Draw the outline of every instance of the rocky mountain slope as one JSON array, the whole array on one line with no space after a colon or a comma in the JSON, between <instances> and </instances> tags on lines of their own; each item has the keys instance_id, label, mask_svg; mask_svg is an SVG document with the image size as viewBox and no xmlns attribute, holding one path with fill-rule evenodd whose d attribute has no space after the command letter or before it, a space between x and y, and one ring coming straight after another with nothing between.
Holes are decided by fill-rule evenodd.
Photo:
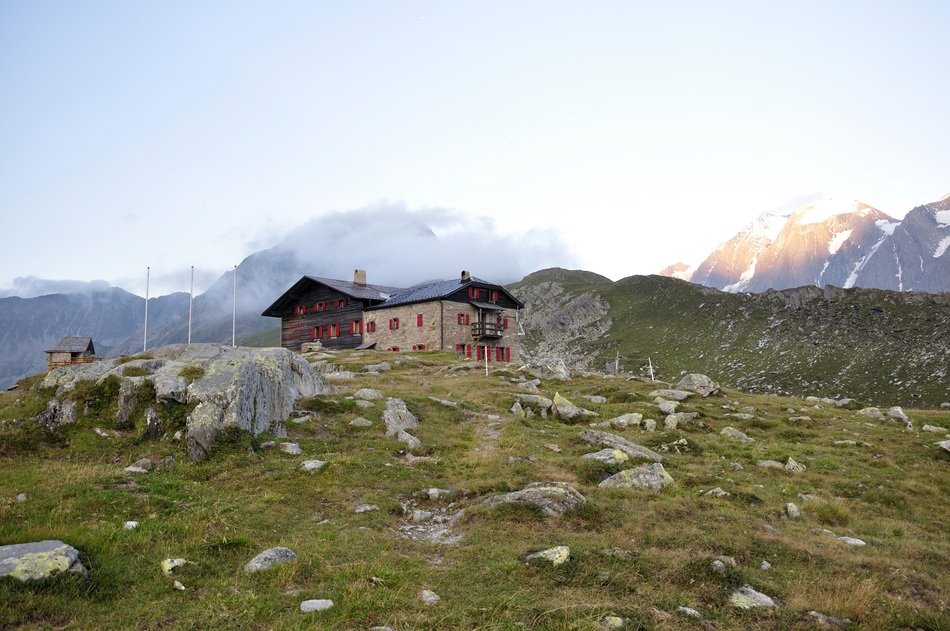
<instances>
[{"instance_id":1,"label":"rocky mountain slope","mask_svg":"<svg viewBox=\"0 0 950 631\"><path fill-rule=\"evenodd\" d=\"M541 364L564 360L571 367L602 369L618 359L622 369L644 376L651 360L659 379L673 379L683 370L698 370L717 377L729 385L749 391L807 395L854 397L864 401L936 406L950 399L950 294L808 287L757 294L734 294L659 276L634 276L613 282L582 271L542 270L509 287L527 303L522 315L528 357Z\"/></svg>"},{"instance_id":2,"label":"rocky mountain slope","mask_svg":"<svg viewBox=\"0 0 950 631\"><path fill-rule=\"evenodd\" d=\"M825 200L804 207L787 216L764 215L714 250L687 278L680 272L677 277L731 292L758 292L806 285L889 289L899 291L950 292L950 195L939 201L912 209L902 220L897 220L866 204L856 201Z\"/></svg>"}]
</instances>

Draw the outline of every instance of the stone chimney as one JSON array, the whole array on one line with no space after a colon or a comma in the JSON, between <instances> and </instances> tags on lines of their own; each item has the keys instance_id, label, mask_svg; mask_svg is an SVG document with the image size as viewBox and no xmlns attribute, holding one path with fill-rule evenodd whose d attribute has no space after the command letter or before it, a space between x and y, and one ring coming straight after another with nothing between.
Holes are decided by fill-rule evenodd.
<instances>
[{"instance_id":1,"label":"stone chimney","mask_svg":"<svg viewBox=\"0 0 950 631\"><path fill-rule=\"evenodd\" d=\"M461 275L460 284L464 284L466 282L470 280L471 276L469 272L465 270L461 270Z\"/></svg>"},{"instance_id":2,"label":"stone chimney","mask_svg":"<svg viewBox=\"0 0 950 631\"><path fill-rule=\"evenodd\" d=\"M362 269L356 269L354 272L354 284L358 286L366 286L366 271Z\"/></svg>"}]
</instances>

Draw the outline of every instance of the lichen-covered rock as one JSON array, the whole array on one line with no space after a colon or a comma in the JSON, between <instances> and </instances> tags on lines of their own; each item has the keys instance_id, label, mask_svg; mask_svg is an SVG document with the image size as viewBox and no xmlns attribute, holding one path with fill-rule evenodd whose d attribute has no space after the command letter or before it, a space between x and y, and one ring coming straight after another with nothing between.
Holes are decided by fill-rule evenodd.
<instances>
[{"instance_id":1,"label":"lichen-covered rock","mask_svg":"<svg viewBox=\"0 0 950 631\"><path fill-rule=\"evenodd\" d=\"M297 443L293 442L281 442L279 445L279 450L285 453L292 455L299 455L302 453L302 449Z\"/></svg>"},{"instance_id":2,"label":"lichen-covered rock","mask_svg":"<svg viewBox=\"0 0 950 631\"><path fill-rule=\"evenodd\" d=\"M941 441L933 444L945 452L950 454L950 440L944 440L946 441Z\"/></svg>"},{"instance_id":3,"label":"lichen-covered rock","mask_svg":"<svg viewBox=\"0 0 950 631\"><path fill-rule=\"evenodd\" d=\"M23 581L41 580L69 572L87 575L87 568L79 561L79 551L59 540L46 540L42 541L0 546L0 577L7 576Z\"/></svg>"},{"instance_id":4,"label":"lichen-covered rock","mask_svg":"<svg viewBox=\"0 0 950 631\"><path fill-rule=\"evenodd\" d=\"M639 426L643 419L642 414L636 413L627 413L605 421L592 424L592 427L624 429L635 426Z\"/></svg>"},{"instance_id":5,"label":"lichen-covered rock","mask_svg":"<svg viewBox=\"0 0 950 631\"><path fill-rule=\"evenodd\" d=\"M674 482L672 477L666 472L662 464L658 463L647 465L622 471L604 480L598 485L602 488L633 488L651 490L661 490Z\"/></svg>"},{"instance_id":6,"label":"lichen-covered rock","mask_svg":"<svg viewBox=\"0 0 950 631\"><path fill-rule=\"evenodd\" d=\"M738 608L745 609L749 609L761 607L778 607L772 598L755 590L750 585L744 585L734 592L730 597L730 603Z\"/></svg>"},{"instance_id":7,"label":"lichen-covered rock","mask_svg":"<svg viewBox=\"0 0 950 631\"><path fill-rule=\"evenodd\" d=\"M674 401L664 400L660 400L657 404L661 413L668 415L671 415L675 413L679 404L678 402Z\"/></svg>"},{"instance_id":8,"label":"lichen-covered rock","mask_svg":"<svg viewBox=\"0 0 950 631\"><path fill-rule=\"evenodd\" d=\"M617 449L610 448L606 448L597 452L589 453L581 456L582 459L591 460L610 466L618 466L623 464L629 460L629 456L625 453Z\"/></svg>"},{"instance_id":9,"label":"lichen-covered rock","mask_svg":"<svg viewBox=\"0 0 950 631\"><path fill-rule=\"evenodd\" d=\"M533 394L516 394L515 397L525 411L535 409L544 417L546 418L548 412L554 404L552 400L544 396Z\"/></svg>"},{"instance_id":10,"label":"lichen-covered rock","mask_svg":"<svg viewBox=\"0 0 950 631\"><path fill-rule=\"evenodd\" d=\"M111 375L134 384L146 380L154 383L157 402L174 401L195 406L187 420L187 449L192 460L198 461L210 454L217 439L230 429L239 429L256 435L266 431L279 435L284 433L283 423L293 411L296 400L302 396L312 396L325 391L325 383L318 373L300 356L286 349L233 347L216 344L177 344L149 350L152 359L136 359L122 363L110 360L53 369L43 381L44 387L57 387L57 398L73 389L79 381L88 380L100 382ZM137 368L149 374L143 377L127 378L124 374L128 368ZM201 375L190 382L180 375L185 368ZM120 391L124 386L129 393L132 386L120 385Z\"/></svg>"},{"instance_id":11,"label":"lichen-covered rock","mask_svg":"<svg viewBox=\"0 0 950 631\"><path fill-rule=\"evenodd\" d=\"M650 392L648 396L655 397L660 397L664 399L675 401L683 401L694 394L693 392L675 389L658 389Z\"/></svg>"},{"instance_id":12,"label":"lichen-covered rock","mask_svg":"<svg viewBox=\"0 0 950 631\"><path fill-rule=\"evenodd\" d=\"M334 602L329 599L309 599L301 602L300 607L301 613L309 613L327 610L334 606Z\"/></svg>"},{"instance_id":13,"label":"lichen-covered rock","mask_svg":"<svg viewBox=\"0 0 950 631\"><path fill-rule=\"evenodd\" d=\"M813 610L806 613L810 617L820 626L826 628L841 627L845 627L851 624L851 620L846 618L841 618L827 615L817 611Z\"/></svg>"},{"instance_id":14,"label":"lichen-covered rock","mask_svg":"<svg viewBox=\"0 0 950 631\"><path fill-rule=\"evenodd\" d=\"M597 430L585 430L580 433L580 437L585 441L591 444L617 449L625 453L632 458L636 458L656 462L660 462L664 459L661 455L647 448L610 433Z\"/></svg>"},{"instance_id":15,"label":"lichen-covered rock","mask_svg":"<svg viewBox=\"0 0 950 631\"><path fill-rule=\"evenodd\" d=\"M383 394L379 390L364 388L355 392L353 396L357 399L368 400L379 400L383 399Z\"/></svg>"},{"instance_id":16,"label":"lichen-covered rock","mask_svg":"<svg viewBox=\"0 0 950 631\"><path fill-rule=\"evenodd\" d=\"M794 460L793 458L789 457L784 465L785 470L793 473L805 471L806 470L806 466Z\"/></svg>"},{"instance_id":17,"label":"lichen-covered rock","mask_svg":"<svg viewBox=\"0 0 950 631\"><path fill-rule=\"evenodd\" d=\"M879 408L875 407L867 407L860 410L856 412L857 415L873 419L883 419L884 415Z\"/></svg>"},{"instance_id":18,"label":"lichen-covered rock","mask_svg":"<svg viewBox=\"0 0 950 631\"><path fill-rule=\"evenodd\" d=\"M866 546L866 542L860 539L852 537L846 536L839 536L838 540L848 545L853 546L859 547Z\"/></svg>"},{"instance_id":19,"label":"lichen-covered rock","mask_svg":"<svg viewBox=\"0 0 950 631\"><path fill-rule=\"evenodd\" d=\"M896 419L902 421L906 423L909 421L909 417L903 410L900 406L894 406L889 408L886 414L886 417Z\"/></svg>"},{"instance_id":20,"label":"lichen-covered rock","mask_svg":"<svg viewBox=\"0 0 950 631\"><path fill-rule=\"evenodd\" d=\"M364 417L357 417L349 422L350 426L362 428L367 428L372 426L372 422Z\"/></svg>"},{"instance_id":21,"label":"lichen-covered rock","mask_svg":"<svg viewBox=\"0 0 950 631\"><path fill-rule=\"evenodd\" d=\"M263 551L250 560L244 567L244 572L248 574L266 570L272 567L295 561L297 560L297 556L291 549L284 547L275 547Z\"/></svg>"},{"instance_id":22,"label":"lichen-covered rock","mask_svg":"<svg viewBox=\"0 0 950 631\"><path fill-rule=\"evenodd\" d=\"M559 566L567 562L570 557L570 550L568 546L557 546L552 548L529 554L525 558L526 561L543 561L550 562L554 567Z\"/></svg>"},{"instance_id":23,"label":"lichen-covered rock","mask_svg":"<svg viewBox=\"0 0 950 631\"><path fill-rule=\"evenodd\" d=\"M688 373L682 377L680 381L675 386L676 389L690 391L702 395L704 397L720 393L720 386L707 376L699 373Z\"/></svg>"},{"instance_id":24,"label":"lichen-covered rock","mask_svg":"<svg viewBox=\"0 0 950 631\"><path fill-rule=\"evenodd\" d=\"M784 466L781 462L773 460L758 460L756 464L760 467L765 468L784 469Z\"/></svg>"},{"instance_id":25,"label":"lichen-covered rock","mask_svg":"<svg viewBox=\"0 0 950 631\"><path fill-rule=\"evenodd\" d=\"M795 504L790 502L785 504L784 511L787 517L793 519L797 519L801 517L801 513L799 507Z\"/></svg>"},{"instance_id":26,"label":"lichen-covered rock","mask_svg":"<svg viewBox=\"0 0 950 631\"><path fill-rule=\"evenodd\" d=\"M40 424L49 429L55 429L62 426L75 423L76 419L76 413L75 404L71 401L67 400L61 401L54 398L48 402L46 409L39 414L35 420Z\"/></svg>"},{"instance_id":27,"label":"lichen-covered rock","mask_svg":"<svg viewBox=\"0 0 950 631\"><path fill-rule=\"evenodd\" d=\"M415 437L406 430L417 428L419 424L418 418L409 411L404 401L397 398L387 398L387 406L382 415L386 428L386 436L393 438L404 443L410 448L417 447L422 443Z\"/></svg>"},{"instance_id":28,"label":"lichen-covered rock","mask_svg":"<svg viewBox=\"0 0 950 631\"><path fill-rule=\"evenodd\" d=\"M306 472L314 472L320 470L326 463L323 461L314 459L312 460L307 460L301 463L300 469Z\"/></svg>"},{"instance_id":29,"label":"lichen-covered rock","mask_svg":"<svg viewBox=\"0 0 950 631\"><path fill-rule=\"evenodd\" d=\"M572 420L581 417L589 417L598 416L595 412L581 408L556 392L553 401L553 408L556 416L564 420Z\"/></svg>"},{"instance_id":30,"label":"lichen-covered rock","mask_svg":"<svg viewBox=\"0 0 950 631\"><path fill-rule=\"evenodd\" d=\"M483 504L491 508L506 504L532 505L538 507L546 517L558 516L568 510L580 508L586 504L586 498L570 485L562 482L535 482L518 491L493 496L486 499Z\"/></svg>"},{"instance_id":31,"label":"lichen-covered rock","mask_svg":"<svg viewBox=\"0 0 950 631\"><path fill-rule=\"evenodd\" d=\"M737 440L743 443L749 443L754 442L754 439L749 437L744 433L732 427L727 426L721 430L720 435Z\"/></svg>"}]
</instances>

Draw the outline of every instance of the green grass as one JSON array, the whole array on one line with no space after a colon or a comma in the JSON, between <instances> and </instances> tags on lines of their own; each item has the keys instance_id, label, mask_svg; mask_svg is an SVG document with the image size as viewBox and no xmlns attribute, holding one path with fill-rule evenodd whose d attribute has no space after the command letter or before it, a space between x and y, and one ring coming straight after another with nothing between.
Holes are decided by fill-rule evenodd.
<instances>
[{"instance_id":1,"label":"green grass","mask_svg":"<svg viewBox=\"0 0 950 631\"><path fill-rule=\"evenodd\" d=\"M672 613L679 604L696 608L719 629L810 629L808 609L853 619L861 629L948 628L950 493L945 482L949 459L931 446L940 435L907 433L899 423L875 423L836 408L808 409L812 423L789 424L785 409L806 407L801 399L726 392L723 397L687 400L680 409L701 412L701 424L650 434L634 429L614 432L658 451L684 437L688 446L664 451L665 467L677 483L660 493L596 487L610 471L579 458L594 449L577 438L583 427L540 418L516 419L506 412L514 400L511 368L502 374L447 370L459 364L453 354L417 353L387 372L336 385L342 390L301 402L313 415L305 424L288 424L289 437L305 450L297 457L259 447L272 436L231 435L206 462L191 464L180 442L141 439L141 423L109 440L92 433L92 427L111 427L114 386L82 386L74 396L87 409L75 424L40 441L28 416L42 410L52 392L26 388L0 400L0 543L58 538L78 548L91 571L89 580L70 578L37 585L0 580L0 627L146 629L362 629L387 623L397 629L592 629L609 612L628 619L628 629L695 629L695 622L678 615L659 623L653 609ZM585 377L568 382L542 382L544 396L603 394L609 402L595 407L603 419L632 411L662 421L648 394L652 385L620 378ZM554 520L524 506L486 510L481 499L540 480L572 482L589 500L586 506ZM406 465L403 445L384 436L382 403L360 410L346 396L366 386L403 399L420 420L418 455L431 455L439 461ZM400 537L402 502L420 509L467 509L456 528L463 540L452 547ZM779 611L739 612L727 604L731 589L747 583L781 601ZM294 549L298 562L248 577L240 569L255 554L277 544ZM571 561L559 568L524 562L525 554L557 545L571 546ZM331 361L347 370L400 357L394 354L343 352ZM173 454L176 464L144 476L125 474L122 468L145 455L156 460ZM757 468L756 460L791 456L808 467L800 474ZM336 605L327 612L304 615L297 608L306 598L332 598ZM949 424L948 412L907 410L915 424ZM819 532L825 528L869 541L865 548L850 548ZM163 577L158 565L168 556L192 561L172 578ZM453 489L454 499L413 499L414 492L431 487ZM717 435L728 424L757 439L746 446ZM757 408L754 422L727 418L723 406ZM159 410L166 422L183 426L188 406ZM719 554L736 558L737 566L717 575L709 565ZM309 457L328 463L317 474L302 473L297 465ZM435 590L443 601L428 608L416 596L424 588ZM801 520L780 517L786 501L800 505ZM849 436L872 447L839 447L832 441ZM708 499L699 493L718 485L733 495ZM372 420L373 427L362 429L347 424L358 415ZM380 511L357 514L352 510L361 503L378 504ZM428 399L432 396L461 403L451 409ZM137 531L122 530L129 518L142 522ZM511 456L534 456L537 462L508 461ZM25 504L12 501L20 491L30 494ZM799 492L818 496L819 501L802 502ZM174 578L186 585L185 593L171 588ZM774 564L769 572L758 569L762 559ZM485 429L499 422L497 438Z\"/></svg>"}]
</instances>

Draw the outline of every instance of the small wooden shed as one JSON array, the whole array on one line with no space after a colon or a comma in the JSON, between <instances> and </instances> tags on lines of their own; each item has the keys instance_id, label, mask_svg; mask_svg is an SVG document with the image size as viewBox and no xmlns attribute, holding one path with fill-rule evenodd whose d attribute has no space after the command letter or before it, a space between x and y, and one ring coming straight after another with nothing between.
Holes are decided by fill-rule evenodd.
<instances>
[{"instance_id":1,"label":"small wooden shed","mask_svg":"<svg viewBox=\"0 0 950 631\"><path fill-rule=\"evenodd\" d=\"M44 351L47 355L47 371L57 367L75 364L88 363L95 361L95 349L91 337L75 336L67 336L54 346Z\"/></svg>"}]
</instances>

